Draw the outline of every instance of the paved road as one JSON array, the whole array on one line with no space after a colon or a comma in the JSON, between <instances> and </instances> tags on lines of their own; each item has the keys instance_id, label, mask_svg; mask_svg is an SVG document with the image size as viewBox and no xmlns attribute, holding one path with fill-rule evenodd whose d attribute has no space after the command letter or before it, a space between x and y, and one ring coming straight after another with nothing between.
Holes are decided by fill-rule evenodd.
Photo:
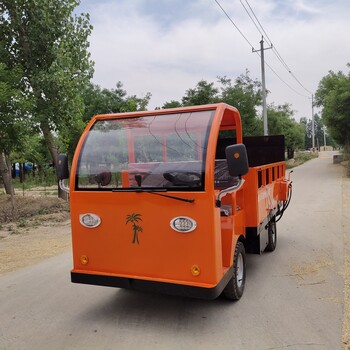
<instances>
[{"instance_id":1,"label":"paved road","mask_svg":"<svg viewBox=\"0 0 350 350\"><path fill-rule=\"evenodd\" d=\"M278 225L278 246L275 252L261 256L248 255L246 294L236 304L222 299L206 301L158 295L93 286L70 284L71 255L66 254L49 259L39 264L0 277L0 349L84 349L126 349L130 350L185 349L255 349L340 349L342 312L343 308L343 237L341 227L341 190L342 172L340 166L332 165L331 153L309 162L295 169L293 174L294 197L289 209Z\"/></svg>"}]
</instances>

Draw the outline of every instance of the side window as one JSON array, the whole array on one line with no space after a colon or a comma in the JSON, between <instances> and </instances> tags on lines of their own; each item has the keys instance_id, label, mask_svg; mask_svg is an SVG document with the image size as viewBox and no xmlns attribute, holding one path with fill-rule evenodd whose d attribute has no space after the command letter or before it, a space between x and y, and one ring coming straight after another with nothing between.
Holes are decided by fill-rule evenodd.
<instances>
[{"instance_id":1,"label":"side window","mask_svg":"<svg viewBox=\"0 0 350 350\"><path fill-rule=\"evenodd\" d=\"M214 188L217 189L221 189L231 187L235 185L238 181L238 177L231 177L229 173L226 159L217 159L216 161L215 159L214 178Z\"/></svg>"}]
</instances>

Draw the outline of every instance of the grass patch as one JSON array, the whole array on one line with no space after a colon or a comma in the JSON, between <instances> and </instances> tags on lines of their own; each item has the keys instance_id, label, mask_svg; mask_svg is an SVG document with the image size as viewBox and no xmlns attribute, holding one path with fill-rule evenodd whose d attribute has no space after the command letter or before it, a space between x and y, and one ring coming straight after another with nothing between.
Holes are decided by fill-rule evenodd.
<instances>
[{"instance_id":1,"label":"grass patch","mask_svg":"<svg viewBox=\"0 0 350 350\"><path fill-rule=\"evenodd\" d=\"M25 179L23 182L20 182L19 176L12 180L12 181L14 188L18 189L23 190L23 191L28 190L34 187L49 187L55 185L57 185L57 180L54 168L48 168L50 169L45 169L45 171L42 175L38 174L37 173L34 177L32 173L30 173L26 174Z\"/></svg>"},{"instance_id":2,"label":"grass patch","mask_svg":"<svg viewBox=\"0 0 350 350\"><path fill-rule=\"evenodd\" d=\"M22 219L20 219L17 224L17 226L22 228L27 226L26 221Z\"/></svg>"},{"instance_id":3,"label":"grass patch","mask_svg":"<svg viewBox=\"0 0 350 350\"><path fill-rule=\"evenodd\" d=\"M24 197L15 195L14 199L15 203L16 210L15 215L12 211L12 207L11 202L8 197L2 196L0 198L0 224L8 223L12 222L16 222L19 227L25 227L29 224L27 219L39 215L43 215L47 214L65 212L69 212L69 203L63 200L56 197L32 197L26 196Z\"/></svg>"},{"instance_id":4,"label":"grass patch","mask_svg":"<svg viewBox=\"0 0 350 350\"><path fill-rule=\"evenodd\" d=\"M309 152L305 151L306 152L299 152L295 153L295 157L293 159L289 160L287 160L287 169L290 169L300 165L310 160L318 157L318 153Z\"/></svg>"}]
</instances>

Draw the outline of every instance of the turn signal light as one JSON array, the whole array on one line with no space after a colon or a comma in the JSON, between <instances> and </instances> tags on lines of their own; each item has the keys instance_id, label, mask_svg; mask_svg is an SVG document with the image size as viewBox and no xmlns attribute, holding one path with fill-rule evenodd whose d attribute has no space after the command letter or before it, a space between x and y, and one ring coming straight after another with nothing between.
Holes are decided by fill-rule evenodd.
<instances>
[{"instance_id":1,"label":"turn signal light","mask_svg":"<svg viewBox=\"0 0 350 350\"><path fill-rule=\"evenodd\" d=\"M199 276L201 271L199 266L195 265L194 264L191 268L191 272L193 276Z\"/></svg>"},{"instance_id":2,"label":"turn signal light","mask_svg":"<svg viewBox=\"0 0 350 350\"><path fill-rule=\"evenodd\" d=\"M86 265L88 264L89 260L89 259L86 255L82 255L80 259L81 263L81 264Z\"/></svg>"}]
</instances>

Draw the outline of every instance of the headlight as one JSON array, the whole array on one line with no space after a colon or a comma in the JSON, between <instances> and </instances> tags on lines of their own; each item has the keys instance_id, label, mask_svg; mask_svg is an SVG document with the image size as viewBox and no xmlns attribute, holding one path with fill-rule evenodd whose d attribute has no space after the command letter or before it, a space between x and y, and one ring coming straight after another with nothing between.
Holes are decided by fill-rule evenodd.
<instances>
[{"instance_id":1,"label":"headlight","mask_svg":"<svg viewBox=\"0 0 350 350\"><path fill-rule=\"evenodd\" d=\"M85 213L87 214L81 214L79 217L81 225L88 228L93 228L97 227L101 224L101 220L99 216L95 214L89 213Z\"/></svg>"},{"instance_id":2,"label":"headlight","mask_svg":"<svg viewBox=\"0 0 350 350\"><path fill-rule=\"evenodd\" d=\"M175 231L183 233L187 233L192 231L196 229L197 225L196 221L188 217L183 216L181 217L177 217L175 218L170 221L170 225Z\"/></svg>"}]
</instances>

